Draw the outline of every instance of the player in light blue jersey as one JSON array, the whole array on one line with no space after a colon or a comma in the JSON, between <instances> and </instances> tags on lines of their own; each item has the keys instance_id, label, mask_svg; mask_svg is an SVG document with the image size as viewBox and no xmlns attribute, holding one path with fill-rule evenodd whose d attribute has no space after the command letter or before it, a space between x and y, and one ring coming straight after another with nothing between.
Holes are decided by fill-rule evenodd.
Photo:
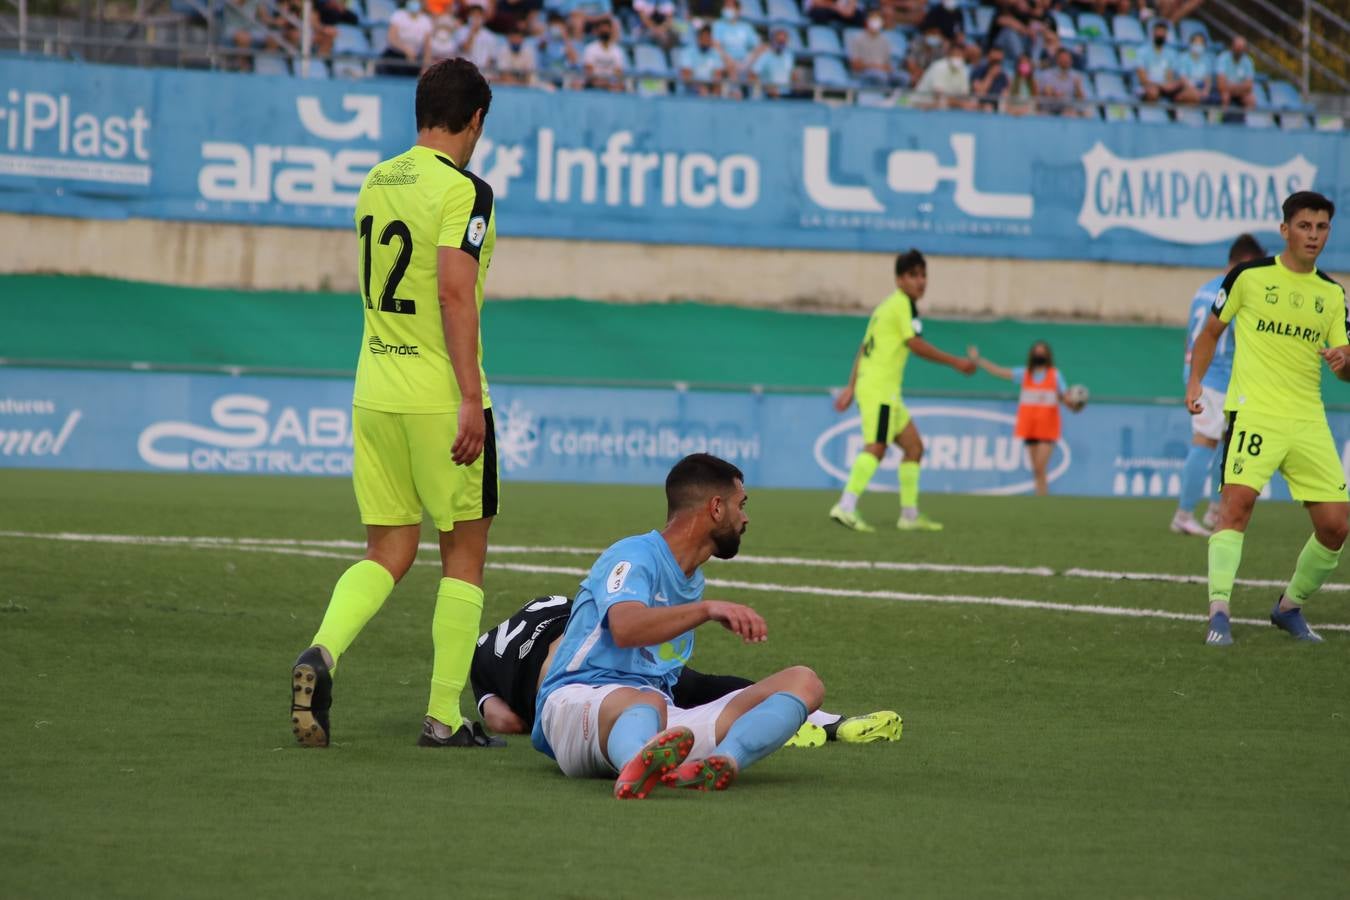
<instances>
[{"instance_id":1,"label":"player in light blue jersey","mask_svg":"<svg viewBox=\"0 0 1350 900\"><path fill-rule=\"evenodd\" d=\"M602 554L580 586L566 630L538 692L532 744L555 760L565 776L590 777L617 775L615 797L643 799L657 784L717 791L730 785L739 771L785 744L819 706L825 690L816 674L806 667L792 667L709 704L684 710L672 705L671 691L694 647L694 628L715 620L750 644L766 640L765 620L747 606L702 598L704 580L699 567L711 557L733 558L748 523L743 475L734 465L707 454L694 454L678 462L666 479L668 514L665 529L620 540Z\"/></svg>"},{"instance_id":2,"label":"player in light blue jersey","mask_svg":"<svg viewBox=\"0 0 1350 900\"><path fill-rule=\"evenodd\" d=\"M1205 492L1205 482L1218 462L1217 448L1226 426L1224 403L1233 364L1234 343L1231 329L1222 334L1216 347L1213 360L1202 381L1202 413L1192 416L1193 441L1183 465L1178 506L1170 525L1172 532L1208 537L1216 521L1219 506L1211 501L1202 522L1195 519L1195 508ZM1205 326L1226 274L1207 281L1197 292L1191 303L1188 319L1183 371L1183 384L1189 380L1192 351L1196 339ZM1241 234L1231 246L1228 259L1230 271L1236 265L1265 257L1266 252L1251 234Z\"/></svg>"}]
</instances>

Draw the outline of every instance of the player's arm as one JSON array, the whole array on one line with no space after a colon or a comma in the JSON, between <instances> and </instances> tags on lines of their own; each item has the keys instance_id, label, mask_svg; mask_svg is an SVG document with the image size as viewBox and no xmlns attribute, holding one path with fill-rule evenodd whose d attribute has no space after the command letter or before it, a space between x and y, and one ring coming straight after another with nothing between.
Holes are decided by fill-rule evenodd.
<instances>
[{"instance_id":1,"label":"player's arm","mask_svg":"<svg viewBox=\"0 0 1350 900\"><path fill-rule=\"evenodd\" d=\"M757 643L766 640L767 627L762 617L749 607L723 601L704 600L699 602L672 606L651 607L639 601L626 601L610 605L607 616L611 636L617 646L627 648L659 645L709 621L719 622L742 638L747 643Z\"/></svg>"},{"instance_id":2,"label":"player's arm","mask_svg":"<svg viewBox=\"0 0 1350 900\"><path fill-rule=\"evenodd\" d=\"M492 189L482 180L471 179L471 192L448 192L438 243L438 292L444 337L461 399L456 437L451 452L453 463L470 466L481 454L485 438L485 422L479 362L479 318L476 294L480 251L493 210Z\"/></svg>"},{"instance_id":3,"label":"player's arm","mask_svg":"<svg viewBox=\"0 0 1350 900\"><path fill-rule=\"evenodd\" d=\"M1213 359L1219 338L1228 324L1218 316L1211 313L1196 338L1191 350L1191 365L1186 394L1186 403L1188 411L1192 414L1198 414L1204 410L1201 403L1202 391L1201 382Z\"/></svg>"},{"instance_id":4,"label":"player's arm","mask_svg":"<svg viewBox=\"0 0 1350 900\"><path fill-rule=\"evenodd\" d=\"M860 361L863 354L863 345L860 344L855 356L847 384L835 398L834 405L836 411L843 412L851 404L854 394Z\"/></svg>"},{"instance_id":5,"label":"player's arm","mask_svg":"<svg viewBox=\"0 0 1350 900\"><path fill-rule=\"evenodd\" d=\"M1337 324L1333 327L1328 337L1329 346L1320 352L1337 378L1342 381L1350 382L1350 311L1336 320ZM1346 302L1342 297L1342 304Z\"/></svg>"},{"instance_id":6,"label":"player's arm","mask_svg":"<svg viewBox=\"0 0 1350 900\"><path fill-rule=\"evenodd\" d=\"M1011 370L997 365L979 355L978 347L972 345L967 348L967 357L975 363L982 370L995 377L1006 380L1013 380L1013 374Z\"/></svg>"},{"instance_id":7,"label":"player's arm","mask_svg":"<svg viewBox=\"0 0 1350 900\"><path fill-rule=\"evenodd\" d=\"M958 357L937 348L917 334L906 341L906 345L911 352L920 357L939 364L946 365L968 375L973 374L976 370L976 361L966 358Z\"/></svg>"},{"instance_id":8,"label":"player's arm","mask_svg":"<svg viewBox=\"0 0 1350 900\"><path fill-rule=\"evenodd\" d=\"M506 702L496 695L487 695L481 700L479 705L480 713L485 724L489 730L498 734L525 734L526 730L524 720L513 711Z\"/></svg>"}]
</instances>

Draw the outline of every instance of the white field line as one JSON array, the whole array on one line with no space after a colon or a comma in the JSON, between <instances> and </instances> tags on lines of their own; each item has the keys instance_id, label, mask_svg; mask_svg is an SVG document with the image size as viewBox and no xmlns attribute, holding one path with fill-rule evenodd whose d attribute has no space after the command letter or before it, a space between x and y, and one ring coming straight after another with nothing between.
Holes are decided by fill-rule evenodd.
<instances>
[{"instance_id":1,"label":"white field line","mask_svg":"<svg viewBox=\"0 0 1350 900\"><path fill-rule=\"evenodd\" d=\"M987 574L1050 578L1066 577L1114 581L1145 581L1184 584L1206 584L1207 576L1072 568L1062 571L1042 566L1029 567L961 565L957 564L825 559L821 558L741 555L727 562L731 564L786 566L864 571L928 572L958 574ZM364 543L348 540L324 540L175 536L150 536L59 532L39 533L0 530L0 538L21 538L114 544L228 546L244 548L250 545L345 550L364 550ZM573 555L597 557L604 549L567 546L490 545L490 554ZM1283 588L1288 583L1282 580L1239 578L1234 583L1244 587ZM1325 592L1350 592L1350 583L1327 583L1321 590ZM419 545L422 551L438 551L436 543L425 542Z\"/></svg>"},{"instance_id":2,"label":"white field line","mask_svg":"<svg viewBox=\"0 0 1350 900\"><path fill-rule=\"evenodd\" d=\"M1006 597L953 594L936 594L883 590L861 590L801 585L792 585L709 578L706 583L713 587L781 594L796 594L846 598L1013 608L1130 618L1151 618L1192 622L1206 622L1208 617L1200 614L1102 605L1084 605ZM281 540L271 544L262 538L237 541L231 539L151 538L140 540L130 535L45 535L0 531L0 537L25 537L148 546L184 546L195 549L229 550L345 560L351 560L354 554L296 545L301 542ZM589 571L583 568L493 561L485 564L488 569L535 574L554 574L582 577ZM1350 624L1319 623L1316 628L1329 631L1350 632ZM1233 623L1258 626L1269 624L1266 619L1232 618ZM439 560L417 560L418 565L439 565ZM358 549L362 546L348 541L355 546L346 549Z\"/></svg>"}]
</instances>

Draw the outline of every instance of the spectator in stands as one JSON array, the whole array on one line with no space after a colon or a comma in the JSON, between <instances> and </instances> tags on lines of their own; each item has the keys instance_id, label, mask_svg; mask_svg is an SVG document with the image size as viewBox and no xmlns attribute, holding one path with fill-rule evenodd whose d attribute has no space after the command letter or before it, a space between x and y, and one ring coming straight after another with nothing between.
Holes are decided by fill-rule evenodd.
<instances>
[{"instance_id":1,"label":"spectator in stands","mask_svg":"<svg viewBox=\"0 0 1350 900\"><path fill-rule=\"evenodd\" d=\"M595 30L596 39L586 46L582 55L582 63L585 74L585 84L586 88L619 92L624 91L624 77L627 66L626 55L615 39L616 27L612 18L606 18Z\"/></svg>"},{"instance_id":2,"label":"spectator in stands","mask_svg":"<svg viewBox=\"0 0 1350 900\"><path fill-rule=\"evenodd\" d=\"M1072 53L1066 48L1061 47L1058 52L1055 65L1049 69L1041 72L1037 80L1037 93L1041 100L1039 106L1041 111L1047 114L1068 117L1076 117L1082 115L1082 108L1072 104L1086 100L1082 74L1073 69Z\"/></svg>"},{"instance_id":3,"label":"spectator in stands","mask_svg":"<svg viewBox=\"0 0 1350 900\"><path fill-rule=\"evenodd\" d=\"M945 57L932 63L924 73L916 89L919 96L917 105L924 108L941 108L975 109L977 104L971 94L969 74L965 64L963 47L952 42Z\"/></svg>"},{"instance_id":4,"label":"spectator in stands","mask_svg":"<svg viewBox=\"0 0 1350 900\"><path fill-rule=\"evenodd\" d=\"M580 54L575 43L570 36L565 18L558 11L548 11L546 19L546 23L538 44L539 71L552 80L556 80L568 87L566 74L570 71L575 71L580 66Z\"/></svg>"},{"instance_id":5,"label":"spectator in stands","mask_svg":"<svg viewBox=\"0 0 1350 900\"><path fill-rule=\"evenodd\" d=\"M999 0L999 8L995 15L988 37L988 47L1000 46L1008 57L1018 57L1025 53L1033 53L1036 34L1033 23L1038 20L1037 10L1029 0Z\"/></svg>"},{"instance_id":6,"label":"spectator in stands","mask_svg":"<svg viewBox=\"0 0 1350 900\"><path fill-rule=\"evenodd\" d=\"M1137 14L1145 8L1145 0L1071 0L1070 5L1074 7L1079 11L1088 11L1104 17L1108 17L1115 14ZM1085 33L1080 30L1080 34L1085 38L1100 37L1109 37L1109 35L1096 35L1089 33Z\"/></svg>"},{"instance_id":7,"label":"spectator in stands","mask_svg":"<svg viewBox=\"0 0 1350 900\"><path fill-rule=\"evenodd\" d=\"M485 75L491 71L499 50L499 38L486 27L487 11L482 5L466 5L466 22L457 33L458 55L470 61Z\"/></svg>"},{"instance_id":8,"label":"spectator in stands","mask_svg":"<svg viewBox=\"0 0 1350 900\"><path fill-rule=\"evenodd\" d=\"M1009 91L1010 80L1004 66L1005 57L1002 48L995 47L990 49L986 59L971 70L971 91L976 98L980 108L989 111L996 111Z\"/></svg>"},{"instance_id":9,"label":"spectator in stands","mask_svg":"<svg viewBox=\"0 0 1350 900\"><path fill-rule=\"evenodd\" d=\"M892 58L893 46L882 32L883 21L880 13L874 12L867 17L865 30L851 39L847 48L849 65L854 76L865 84L886 87L892 86L896 81L896 73Z\"/></svg>"},{"instance_id":10,"label":"spectator in stands","mask_svg":"<svg viewBox=\"0 0 1350 900\"><path fill-rule=\"evenodd\" d=\"M761 42L758 34L752 25L740 18L740 0L725 0L720 19L712 24L712 35L715 45L727 57L728 63L727 77L734 78L742 76L748 69L749 59Z\"/></svg>"},{"instance_id":11,"label":"spectator in stands","mask_svg":"<svg viewBox=\"0 0 1350 900\"><path fill-rule=\"evenodd\" d=\"M1070 54L1073 68L1081 70L1086 68L1086 58L1085 53L1064 43L1054 26L1041 27L1037 22L1038 37L1035 48L1032 53L1032 58L1037 68L1044 69L1053 67L1057 64L1058 54L1061 49L1067 49Z\"/></svg>"},{"instance_id":12,"label":"spectator in stands","mask_svg":"<svg viewBox=\"0 0 1350 900\"><path fill-rule=\"evenodd\" d=\"M1136 52L1136 77L1140 93L1144 100L1152 102L1162 99L1170 101L1178 100L1187 90L1186 82L1176 75L1174 55L1166 46L1169 27L1167 22L1159 20L1154 23L1151 41L1140 46Z\"/></svg>"},{"instance_id":13,"label":"spectator in stands","mask_svg":"<svg viewBox=\"0 0 1350 900\"><path fill-rule=\"evenodd\" d=\"M505 84L532 85L538 68L538 62L535 48L527 38L524 24L520 23L508 35L506 41L498 47L493 66L498 81Z\"/></svg>"},{"instance_id":14,"label":"spectator in stands","mask_svg":"<svg viewBox=\"0 0 1350 900\"><path fill-rule=\"evenodd\" d=\"M277 50L279 46L272 28L279 23L268 4L262 0L227 0L222 9L222 27L231 42L241 53L232 60L240 70L251 68L251 51L260 49Z\"/></svg>"},{"instance_id":15,"label":"spectator in stands","mask_svg":"<svg viewBox=\"0 0 1350 900\"><path fill-rule=\"evenodd\" d=\"M361 20L359 14L350 8L350 0L314 0L313 5L318 14L320 22L326 26L335 26L340 24L359 25Z\"/></svg>"},{"instance_id":16,"label":"spectator in stands","mask_svg":"<svg viewBox=\"0 0 1350 900\"><path fill-rule=\"evenodd\" d=\"M1170 21L1175 25L1179 25L1182 19L1190 15L1202 4L1204 0L1155 0L1158 15Z\"/></svg>"},{"instance_id":17,"label":"spectator in stands","mask_svg":"<svg viewBox=\"0 0 1350 900\"><path fill-rule=\"evenodd\" d=\"M1190 42L1188 52L1178 57L1175 64L1178 74L1186 83L1188 90L1178 97L1178 102L1201 103L1217 103L1219 99L1215 84L1213 66L1207 54L1207 42L1202 34L1194 34Z\"/></svg>"},{"instance_id":18,"label":"spectator in stands","mask_svg":"<svg viewBox=\"0 0 1350 900\"><path fill-rule=\"evenodd\" d=\"M1234 36L1229 49L1220 54L1216 63L1216 84L1220 101L1225 107L1231 104L1250 109L1256 106L1256 97L1254 89L1254 68L1252 60L1247 51L1247 43L1244 37Z\"/></svg>"},{"instance_id":19,"label":"spectator in stands","mask_svg":"<svg viewBox=\"0 0 1350 900\"><path fill-rule=\"evenodd\" d=\"M925 32L932 28L937 28L948 42L964 38L964 24L958 0L941 0L927 10L919 26L920 32Z\"/></svg>"},{"instance_id":20,"label":"spectator in stands","mask_svg":"<svg viewBox=\"0 0 1350 900\"><path fill-rule=\"evenodd\" d=\"M687 91L702 96L716 95L720 90L720 82L734 64L715 42L712 27L704 25L697 30L695 43L686 46L680 55L679 66L679 76Z\"/></svg>"},{"instance_id":21,"label":"spectator in stands","mask_svg":"<svg viewBox=\"0 0 1350 900\"><path fill-rule=\"evenodd\" d=\"M857 0L807 0L805 11L807 16L812 23L820 25L832 25L861 26L864 20L864 13Z\"/></svg>"},{"instance_id":22,"label":"spectator in stands","mask_svg":"<svg viewBox=\"0 0 1350 900\"><path fill-rule=\"evenodd\" d=\"M1009 114L1020 116L1035 113L1035 99L1037 95L1037 86L1035 68L1029 55L1023 54L1016 62L1005 108Z\"/></svg>"},{"instance_id":23,"label":"spectator in stands","mask_svg":"<svg viewBox=\"0 0 1350 900\"><path fill-rule=\"evenodd\" d=\"M673 0L634 0L633 9L640 21L642 30L648 40L665 50L669 51L680 43L680 36L674 25L677 9Z\"/></svg>"},{"instance_id":24,"label":"spectator in stands","mask_svg":"<svg viewBox=\"0 0 1350 900\"><path fill-rule=\"evenodd\" d=\"M789 39L786 29L778 27L773 30L769 43L762 45L750 64L751 82L760 85L765 95L772 98L784 98L792 95L792 78L795 65L794 53L789 49Z\"/></svg>"},{"instance_id":25,"label":"spectator in stands","mask_svg":"<svg viewBox=\"0 0 1350 900\"><path fill-rule=\"evenodd\" d=\"M459 53L458 33L462 23L447 11L432 18L432 27L423 44L422 59L423 70L442 60L457 57Z\"/></svg>"},{"instance_id":26,"label":"spectator in stands","mask_svg":"<svg viewBox=\"0 0 1350 900\"><path fill-rule=\"evenodd\" d=\"M940 29L935 26L930 26L924 30L921 36L910 42L904 63L909 76L909 84L917 84L931 65L945 56L949 42L943 35Z\"/></svg>"},{"instance_id":27,"label":"spectator in stands","mask_svg":"<svg viewBox=\"0 0 1350 900\"><path fill-rule=\"evenodd\" d=\"M406 0L403 6L391 15L387 35L387 46L376 68L377 74L390 75L418 76L420 70L424 47L433 27L432 18L423 11L420 0Z\"/></svg>"},{"instance_id":28,"label":"spectator in stands","mask_svg":"<svg viewBox=\"0 0 1350 900\"><path fill-rule=\"evenodd\" d=\"M525 28L528 37L529 31L528 24L531 17L537 15L543 8L543 0L498 0L494 14L490 16L487 24L490 30L503 35L510 35L517 26Z\"/></svg>"},{"instance_id":29,"label":"spectator in stands","mask_svg":"<svg viewBox=\"0 0 1350 900\"><path fill-rule=\"evenodd\" d=\"M305 19L304 0L281 0L278 8L283 41L298 49L302 47L302 25ZM309 14L311 53L317 56L329 56L336 37L336 27L332 25L323 25L317 8L311 3Z\"/></svg>"}]
</instances>

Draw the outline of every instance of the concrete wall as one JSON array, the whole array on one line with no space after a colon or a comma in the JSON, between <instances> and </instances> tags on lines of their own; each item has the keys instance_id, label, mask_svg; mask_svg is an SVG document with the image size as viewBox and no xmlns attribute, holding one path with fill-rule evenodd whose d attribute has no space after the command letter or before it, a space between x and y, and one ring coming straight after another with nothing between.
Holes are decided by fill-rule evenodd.
<instances>
[{"instance_id":1,"label":"concrete wall","mask_svg":"<svg viewBox=\"0 0 1350 900\"><path fill-rule=\"evenodd\" d=\"M489 296L505 298L568 296L617 301L701 300L762 307L869 310L891 287L892 256L886 254L773 250L501 238L488 283ZM356 290L356 246L352 235L342 230L229 225L142 220L108 221L0 214L0 272L60 272L183 285L272 290ZM1057 262L940 256L940 241L921 246L932 257L926 311L937 315L1078 318L1183 323L1193 290L1218 271L1182 268L1082 262Z\"/></svg>"}]
</instances>

